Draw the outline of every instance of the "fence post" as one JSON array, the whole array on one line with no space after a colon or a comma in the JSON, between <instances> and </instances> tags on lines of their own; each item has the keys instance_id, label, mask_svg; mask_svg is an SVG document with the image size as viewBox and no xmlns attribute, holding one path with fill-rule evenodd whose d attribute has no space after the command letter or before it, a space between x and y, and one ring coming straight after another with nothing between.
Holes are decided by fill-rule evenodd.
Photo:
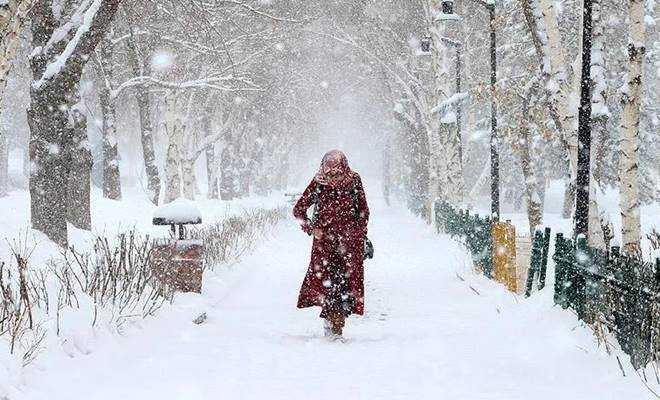
<instances>
[{"instance_id":1,"label":"fence post","mask_svg":"<svg viewBox=\"0 0 660 400\"><path fill-rule=\"evenodd\" d=\"M543 240L543 246L541 262L541 266L539 276L539 281L538 290L542 290L545 286L546 282L546 278L548 257L550 241L551 231L551 227L546 227L545 230Z\"/></svg>"},{"instance_id":2,"label":"fence post","mask_svg":"<svg viewBox=\"0 0 660 400\"><path fill-rule=\"evenodd\" d=\"M571 278L571 270L573 266L574 258L574 250L572 241L564 238L562 233L558 233L556 239L556 245L554 258L556 265L555 293L554 298L555 303L566 309L571 305L571 301L573 288L573 282Z\"/></svg>"},{"instance_id":3,"label":"fence post","mask_svg":"<svg viewBox=\"0 0 660 400\"><path fill-rule=\"evenodd\" d=\"M527 297L531 296L533 285L535 275L537 271L541 272L540 271L542 251L542 244L543 237L541 231L536 231L534 237L532 245L532 249L531 256L526 285L526 289L525 296Z\"/></svg>"},{"instance_id":4,"label":"fence post","mask_svg":"<svg viewBox=\"0 0 660 400\"><path fill-rule=\"evenodd\" d=\"M492 255L493 243L491 231L492 229L492 220L488 215L485 219L485 224L482 224L481 231L481 239L484 243L483 244L483 250L482 255L484 275L490 279L494 278L493 277L493 260Z\"/></svg>"}]
</instances>

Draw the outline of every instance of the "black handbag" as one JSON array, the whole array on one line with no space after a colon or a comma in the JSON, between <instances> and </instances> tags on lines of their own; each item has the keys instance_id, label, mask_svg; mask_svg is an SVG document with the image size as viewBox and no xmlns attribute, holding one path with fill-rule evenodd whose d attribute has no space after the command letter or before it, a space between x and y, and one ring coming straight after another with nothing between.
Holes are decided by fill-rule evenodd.
<instances>
[{"instance_id":1,"label":"black handbag","mask_svg":"<svg viewBox=\"0 0 660 400\"><path fill-rule=\"evenodd\" d=\"M365 236L364 247L364 254L363 256L364 260L369 259L373 259L374 253L374 248L373 244L369 238Z\"/></svg>"}]
</instances>

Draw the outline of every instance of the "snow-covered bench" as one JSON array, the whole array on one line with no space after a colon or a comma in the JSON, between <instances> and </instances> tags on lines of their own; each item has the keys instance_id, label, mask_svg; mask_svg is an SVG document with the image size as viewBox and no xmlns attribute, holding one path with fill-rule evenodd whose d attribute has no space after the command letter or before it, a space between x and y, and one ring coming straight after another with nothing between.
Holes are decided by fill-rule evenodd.
<instances>
[{"instance_id":1,"label":"snow-covered bench","mask_svg":"<svg viewBox=\"0 0 660 400\"><path fill-rule=\"evenodd\" d=\"M153 216L153 225L171 226L172 239L157 242L154 248L152 260L152 267L157 278L163 285L173 290L184 292L201 292L203 268L202 261L203 244L199 241L186 238L186 225L202 224L201 212L194 202L180 198L156 209Z\"/></svg>"},{"instance_id":2,"label":"snow-covered bench","mask_svg":"<svg viewBox=\"0 0 660 400\"><path fill-rule=\"evenodd\" d=\"M167 225L171 226L173 237L176 237L176 227L179 227L179 240L185 240L185 226L187 225L202 224L202 218L201 213L195 203L187 199L179 198L169 203L159 207L155 211L153 217L153 225Z\"/></svg>"}]
</instances>

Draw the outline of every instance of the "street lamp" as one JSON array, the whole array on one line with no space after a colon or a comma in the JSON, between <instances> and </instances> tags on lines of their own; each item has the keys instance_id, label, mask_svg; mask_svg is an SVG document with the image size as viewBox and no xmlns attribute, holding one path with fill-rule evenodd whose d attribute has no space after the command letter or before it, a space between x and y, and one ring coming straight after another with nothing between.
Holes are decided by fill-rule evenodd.
<instances>
[{"instance_id":1,"label":"street lamp","mask_svg":"<svg viewBox=\"0 0 660 400\"><path fill-rule=\"evenodd\" d=\"M442 7L442 13L445 14L453 14L453 10L454 2L453 0L443 0L441 5Z\"/></svg>"}]
</instances>

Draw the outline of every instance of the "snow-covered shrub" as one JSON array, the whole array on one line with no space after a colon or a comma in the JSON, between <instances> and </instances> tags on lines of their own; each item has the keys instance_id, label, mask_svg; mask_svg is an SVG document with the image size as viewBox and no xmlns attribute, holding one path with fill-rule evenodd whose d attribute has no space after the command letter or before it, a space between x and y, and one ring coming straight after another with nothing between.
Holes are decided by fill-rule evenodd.
<instances>
[{"instance_id":1,"label":"snow-covered shrub","mask_svg":"<svg viewBox=\"0 0 660 400\"><path fill-rule=\"evenodd\" d=\"M193 230L191 234L192 238L202 241L205 248L203 254L205 268L213 268L217 266L237 261L239 257L252 247L262 234L274 226L286 216L286 211L283 207L275 209L257 209L246 211L241 215L230 217L222 221L210 226Z\"/></svg>"},{"instance_id":2,"label":"snow-covered shrub","mask_svg":"<svg viewBox=\"0 0 660 400\"><path fill-rule=\"evenodd\" d=\"M49 301L46 286L46 279L44 273L29 273L27 259L17 252L14 252L16 264L0 263L0 337L4 337L8 342L8 349L10 354L19 354L23 364L27 364L35 357L39 347L45 336L45 330L37 317L40 310L49 310Z\"/></svg>"},{"instance_id":3,"label":"snow-covered shrub","mask_svg":"<svg viewBox=\"0 0 660 400\"><path fill-rule=\"evenodd\" d=\"M15 361L27 365L47 346L58 342L66 352L66 346L72 342L75 348L87 351L87 331L103 326L111 331L121 332L126 321L143 318L154 314L165 302L173 299L171 292L162 287L154 275L151 264L155 240L131 230L114 237L97 236L90 251L79 251L72 247L40 266L30 264L31 250L17 240L12 247L14 258L10 263L0 261L0 357L6 353ZM192 238L201 240L206 245L203 255L205 266L212 267L236 261L287 214L284 208L250 210L239 216L233 216L211 226L191 231ZM11 371L0 370L0 378Z\"/></svg>"},{"instance_id":4,"label":"snow-covered shrub","mask_svg":"<svg viewBox=\"0 0 660 400\"><path fill-rule=\"evenodd\" d=\"M154 313L164 301L164 296L158 283L154 280L151 265L153 242L148 236L143 237L134 231L119 234L112 242L107 237L97 236L91 251L79 253L73 247L64 253L62 258L51 262L50 269L58 280L61 293L57 296L63 304L70 307L76 306L79 292L90 297L94 308L94 318L92 324L96 323L97 309L109 307L112 311L112 319L119 323L125 315L139 315L145 317Z\"/></svg>"}]
</instances>

